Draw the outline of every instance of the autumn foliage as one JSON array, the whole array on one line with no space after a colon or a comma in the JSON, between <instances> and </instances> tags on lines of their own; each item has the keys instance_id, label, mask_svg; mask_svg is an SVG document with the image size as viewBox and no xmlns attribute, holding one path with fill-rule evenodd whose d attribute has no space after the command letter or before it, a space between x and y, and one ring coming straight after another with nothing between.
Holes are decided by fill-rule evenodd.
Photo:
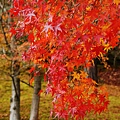
<instances>
[{"instance_id":1,"label":"autumn foliage","mask_svg":"<svg viewBox=\"0 0 120 120\"><path fill-rule=\"evenodd\" d=\"M16 21L11 28L11 33L17 37L15 38L19 38L22 36L28 36L28 40L31 45L27 51L23 53L23 59L27 60L31 60L37 64L41 67L46 69L45 78L48 82L46 93L51 93L54 98L52 104L53 102L53 108L50 115L54 115L55 117L62 118L67 120L71 118L77 119L83 119L87 113L93 112L94 113L100 113L106 109L109 103L107 93L104 87L96 87L96 83L90 78L84 70L89 68L93 59L97 57L101 57L110 49L116 46L119 41L118 40L120 33L120 7L119 0L13 0L13 6L10 10L11 15ZM31 71L34 69L32 67Z\"/></svg>"}]
</instances>

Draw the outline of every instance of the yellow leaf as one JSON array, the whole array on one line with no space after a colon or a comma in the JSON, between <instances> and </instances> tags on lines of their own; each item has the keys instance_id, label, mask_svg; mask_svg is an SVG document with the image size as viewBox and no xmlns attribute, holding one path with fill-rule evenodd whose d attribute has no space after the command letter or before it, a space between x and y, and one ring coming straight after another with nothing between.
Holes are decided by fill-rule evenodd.
<instances>
[{"instance_id":1,"label":"yellow leaf","mask_svg":"<svg viewBox=\"0 0 120 120\"><path fill-rule=\"evenodd\" d=\"M80 79L80 74L76 72L73 72L72 77L73 75L73 79L78 79L76 80Z\"/></svg>"},{"instance_id":2,"label":"yellow leaf","mask_svg":"<svg viewBox=\"0 0 120 120\"><path fill-rule=\"evenodd\" d=\"M117 6L120 2L120 0L114 0L114 2Z\"/></svg>"},{"instance_id":3,"label":"yellow leaf","mask_svg":"<svg viewBox=\"0 0 120 120\"><path fill-rule=\"evenodd\" d=\"M91 9L91 7L89 6L85 9L88 11L92 10Z\"/></svg>"},{"instance_id":4,"label":"yellow leaf","mask_svg":"<svg viewBox=\"0 0 120 120\"><path fill-rule=\"evenodd\" d=\"M112 24L108 23L110 24L107 24L103 26L102 27L102 31L106 31L110 26Z\"/></svg>"},{"instance_id":5,"label":"yellow leaf","mask_svg":"<svg viewBox=\"0 0 120 120\"><path fill-rule=\"evenodd\" d=\"M80 72L80 77L84 79L85 78L87 78L88 74L86 72L82 71L80 71L81 73Z\"/></svg>"}]
</instances>

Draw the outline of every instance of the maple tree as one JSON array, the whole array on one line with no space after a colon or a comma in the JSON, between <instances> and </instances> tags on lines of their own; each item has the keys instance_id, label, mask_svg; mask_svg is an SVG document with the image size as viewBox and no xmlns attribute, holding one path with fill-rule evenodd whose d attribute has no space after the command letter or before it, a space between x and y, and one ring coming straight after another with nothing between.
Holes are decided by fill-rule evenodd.
<instances>
[{"instance_id":1,"label":"maple tree","mask_svg":"<svg viewBox=\"0 0 120 120\"><path fill-rule=\"evenodd\" d=\"M120 33L120 25L118 24L120 21L120 4L119 0L69 0L71 1L65 0L13 0L14 7L10 10L11 15L15 18L17 22L15 22L11 28L11 34L16 36L16 38L20 38L24 35L28 35L28 40L31 44L28 50L23 53L23 59L28 60L32 60L36 64L45 69L46 69L45 78L48 82L46 93L52 93L53 98L53 108L50 115L55 115L55 117L66 119L72 118L79 119L83 119L87 113L93 112L95 113L100 113L106 109L109 103L107 93L104 87L96 87L96 83L90 78L88 78L87 72L84 72L83 68L89 68L93 59L97 57L99 58L103 56L108 50L116 46L119 41L118 40ZM35 71L32 67L30 71Z\"/></svg>"}]
</instances>

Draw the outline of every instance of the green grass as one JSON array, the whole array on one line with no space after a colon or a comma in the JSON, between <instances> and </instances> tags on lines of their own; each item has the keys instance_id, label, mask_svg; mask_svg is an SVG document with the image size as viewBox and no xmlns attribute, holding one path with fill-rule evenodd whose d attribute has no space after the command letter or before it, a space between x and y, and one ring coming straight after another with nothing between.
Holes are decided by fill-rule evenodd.
<instances>
[{"instance_id":1,"label":"green grass","mask_svg":"<svg viewBox=\"0 0 120 120\"><path fill-rule=\"evenodd\" d=\"M119 86L106 85L108 89L110 96L109 95L110 104L107 111L106 111L100 115L87 115L89 116L84 119L87 120L120 120L120 90ZM11 82L9 79L8 81L4 79L0 79L0 120L8 120L9 118L10 99L11 95ZM22 83L21 84L21 116L21 120L28 120L30 115L31 104L32 98L33 88L30 87ZM41 95L40 104L39 119L42 120L47 120L49 119L49 115L51 107L51 103L52 99L51 95L46 95L42 93ZM43 90L45 87L45 83L42 84Z\"/></svg>"}]
</instances>

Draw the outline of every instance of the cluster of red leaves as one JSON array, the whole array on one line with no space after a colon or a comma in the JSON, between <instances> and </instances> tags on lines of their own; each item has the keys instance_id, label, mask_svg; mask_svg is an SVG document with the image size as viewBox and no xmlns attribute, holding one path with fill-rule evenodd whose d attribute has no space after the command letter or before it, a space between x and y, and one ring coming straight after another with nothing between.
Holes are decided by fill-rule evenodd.
<instances>
[{"instance_id":1,"label":"cluster of red leaves","mask_svg":"<svg viewBox=\"0 0 120 120\"><path fill-rule=\"evenodd\" d=\"M120 21L120 7L117 1L117 5L111 0L68 0L13 0L13 7L10 11L11 15L15 18L16 24L16 29L11 29L12 33L19 37L26 35L28 36L28 40L31 44L31 45L27 52L22 55L26 60L30 59L42 67L47 69L46 76L47 76L48 84L46 91L47 93L51 92L54 97L53 104L53 109L50 113L54 112L56 117L61 118L68 119L71 117L77 119L84 118L87 113L92 112L96 113L100 113L106 109L108 104L107 94L104 89L95 87L95 83L82 72L79 71L79 67L88 68L92 59L105 53L108 49L117 45L118 39L120 32L120 24L118 24ZM77 71L76 70L79 72L72 76L70 75Z\"/></svg>"}]
</instances>

